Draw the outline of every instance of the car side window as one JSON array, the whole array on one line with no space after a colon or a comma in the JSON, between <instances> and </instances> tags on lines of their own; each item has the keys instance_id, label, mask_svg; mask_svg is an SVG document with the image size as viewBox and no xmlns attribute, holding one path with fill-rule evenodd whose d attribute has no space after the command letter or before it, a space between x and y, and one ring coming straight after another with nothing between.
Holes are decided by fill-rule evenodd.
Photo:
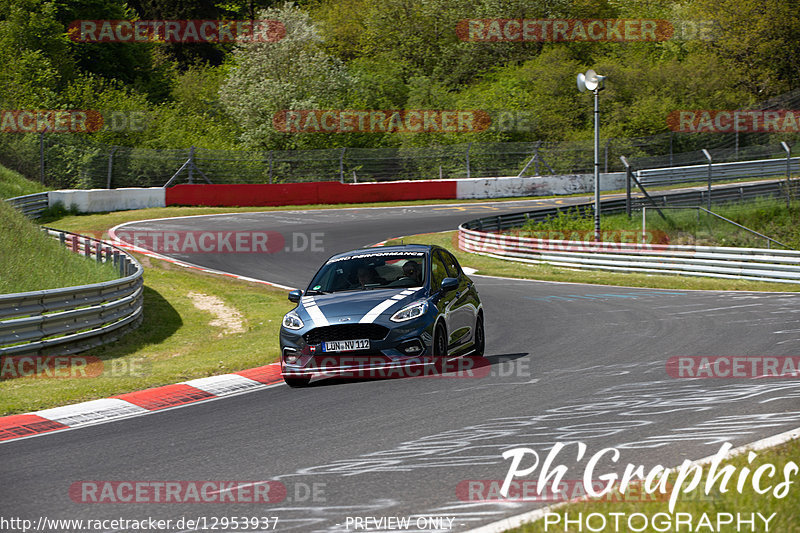
<instances>
[{"instance_id":1,"label":"car side window","mask_svg":"<svg viewBox=\"0 0 800 533\"><path fill-rule=\"evenodd\" d=\"M459 265L457 261L454 256L450 253L446 251L442 251L441 254L444 260L447 272L447 277L459 278L461 274L461 270Z\"/></svg>"},{"instance_id":2,"label":"car side window","mask_svg":"<svg viewBox=\"0 0 800 533\"><path fill-rule=\"evenodd\" d=\"M431 290L434 291L439 290L442 282L447 275L447 270L444 262L441 258L438 252L431 255L431 283L432 281Z\"/></svg>"}]
</instances>

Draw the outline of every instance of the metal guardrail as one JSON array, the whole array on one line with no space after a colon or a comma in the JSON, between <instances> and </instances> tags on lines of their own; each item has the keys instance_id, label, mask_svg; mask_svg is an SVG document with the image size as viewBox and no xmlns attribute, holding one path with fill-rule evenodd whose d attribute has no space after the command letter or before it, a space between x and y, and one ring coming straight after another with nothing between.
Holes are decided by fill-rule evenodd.
<instances>
[{"instance_id":1,"label":"metal guardrail","mask_svg":"<svg viewBox=\"0 0 800 533\"><path fill-rule=\"evenodd\" d=\"M500 234L502 230L520 226L528 220L541 221L570 209L586 212L591 209L591 203L486 217L469 221L459 226L459 247L463 250L499 258L530 263L543 263L569 268L686 275L787 283L800 283L800 251L751 248L596 242L539 239ZM715 189L712 198L715 203L767 196L783 196L785 183L769 183L746 186L737 186ZM663 205L693 205L704 198L705 190L651 196ZM601 208L604 213L625 212L625 199L602 201ZM797 184L792 183L795 194L800 188ZM641 206L642 199L637 197L637 201Z\"/></svg>"},{"instance_id":2,"label":"metal guardrail","mask_svg":"<svg viewBox=\"0 0 800 533\"><path fill-rule=\"evenodd\" d=\"M143 268L133 257L123 250L98 240L64 231L42 228L46 232L77 253L81 253L98 261L111 261L120 273L120 279L99 283L55 289L0 295L0 356L18 356L67 354L79 352L115 340L141 323L143 311Z\"/></svg>"},{"instance_id":3,"label":"metal guardrail","mask_svg":"<svg viewBox=\"0 0 800 533\"><path fill-rule=\"evenodd\" d=\"M467 229L482 231L500 231L524 225L528 221L544 221L571 210L583 214L590 213L593 206L590 202L549 208L543 208L532 211L482 217L468 221L461 226ZM782 197L786 194L786 181L776 181L774 182L745 185L733 185L718 186L712 190L711 201L716 204L753 199L763 197L771 198ZM704 188L690 191L678 192L663 191L649 194L657 206L694 206L707 203L708 193ZM625 198L601 200L601 214L612 214L625 212ZM645 205L651 205L643 196L632 197L632 208L638 209ZM800 180L791 183L791 194L800 194Z\"/></svg>"},{"instance_id":4,"label":"metal guardrail","mask_svg":"<svg viewBox=\"0 0 800 533\"><path fill-rule=\"evenodd\" d=\"M556 266L571 268L608 270L615 271L689 275L787 283L800 283L800 251L787 250L783 251L765 249L698 246L676 246L662 245L549 240L494 234L466 229L462 226L459 230L459 247L466 251L506 259L530 263L545 263Z\"/></svg>"},{"instance_id":5,"label":"metal guardrail","mask_svg":"<svg viewBox=\"0 0 800 533\"><path fill-rule=\"evenodd\" d=\"M6 201L15 208L30 218L34 219L39 217L48 207L48 192L44 192L6 199Z\"/></svg>"},{"instance_id":6,"label":"metal guardrail","mask_svg":"<svg viewBox=\"0 0 800 533\"><path fill-rule=\"evenodd\" d=\"M757 178L778 176L787 174L787 158L780 159L765 159L750 161L732 162L694 165L667 168L647 169L635 171L637 178L645 185L657 186L708 180L709 166L711 167L711 180L715 181L745 178ZM788 168L790 173L800 173L800 157L790 158Z\"/></svg>"}]
</instances>

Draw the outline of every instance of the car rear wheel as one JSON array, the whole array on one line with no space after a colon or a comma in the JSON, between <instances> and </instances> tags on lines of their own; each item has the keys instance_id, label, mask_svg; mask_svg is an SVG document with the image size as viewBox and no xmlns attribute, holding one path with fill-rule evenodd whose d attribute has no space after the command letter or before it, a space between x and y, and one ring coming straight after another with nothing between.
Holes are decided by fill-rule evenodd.
<instances>
[{"instance_id":1,"label":"car rear wheel","mask_svg":"<svg viewBox=\"0 0 800 533\"><path fill-rule=\"evenodd\" d=\"M289 387L295 388L299 388L307 386L311 380L311 376L295 376L291 377L287 376L284 376L284 380Z\"/></svg>"},{"instance_id":2,"label":"car rear wheel","mask_svg":"<svg viewBox=\"0 0 800 533\"><path fill-rule=\"evenodd\" d=\"M483 315L478 315L476 322L474 338L474 356L480 357L484 355L485 347L485 334L483 320Z\"/></svg>"}]
</instances>

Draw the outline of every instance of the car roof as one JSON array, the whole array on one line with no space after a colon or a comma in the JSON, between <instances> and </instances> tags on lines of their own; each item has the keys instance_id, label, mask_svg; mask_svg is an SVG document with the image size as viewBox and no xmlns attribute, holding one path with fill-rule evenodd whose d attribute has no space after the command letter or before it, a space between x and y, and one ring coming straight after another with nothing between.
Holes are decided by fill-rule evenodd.
<instances>
[{"instance_id":1,"label":"car roof","mask_svg":"<svg viewBox=\"0 0 800 533\"><path fill-rule=\"evenodd\" d=\"M397 245L363 248L334 255L328 261L354 256L361 256L372 253L384 255L387 254L409 252L417 252L430 253L436 246L420 244L405 244L403 245Z\"/></svg>"}]
</instances>

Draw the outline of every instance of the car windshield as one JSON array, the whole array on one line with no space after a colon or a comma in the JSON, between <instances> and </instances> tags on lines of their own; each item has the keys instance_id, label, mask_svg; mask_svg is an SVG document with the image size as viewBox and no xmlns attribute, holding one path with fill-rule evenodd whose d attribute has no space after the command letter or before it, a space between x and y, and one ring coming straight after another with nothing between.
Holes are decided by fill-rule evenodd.
<instances>
[{"instance_id":1,"label":"car windshield","mask_svg":"<svg viewBox=\"0 0 800 533\"><path fill-rule=\"evenodd\" d=\"M322 267L310 283L307 293L326 293L383 288L400 288L419 287L424 284L426 268L426 256L424 252L365 252L357 255L332 259Z\"/></svg>"}]
</instances>

